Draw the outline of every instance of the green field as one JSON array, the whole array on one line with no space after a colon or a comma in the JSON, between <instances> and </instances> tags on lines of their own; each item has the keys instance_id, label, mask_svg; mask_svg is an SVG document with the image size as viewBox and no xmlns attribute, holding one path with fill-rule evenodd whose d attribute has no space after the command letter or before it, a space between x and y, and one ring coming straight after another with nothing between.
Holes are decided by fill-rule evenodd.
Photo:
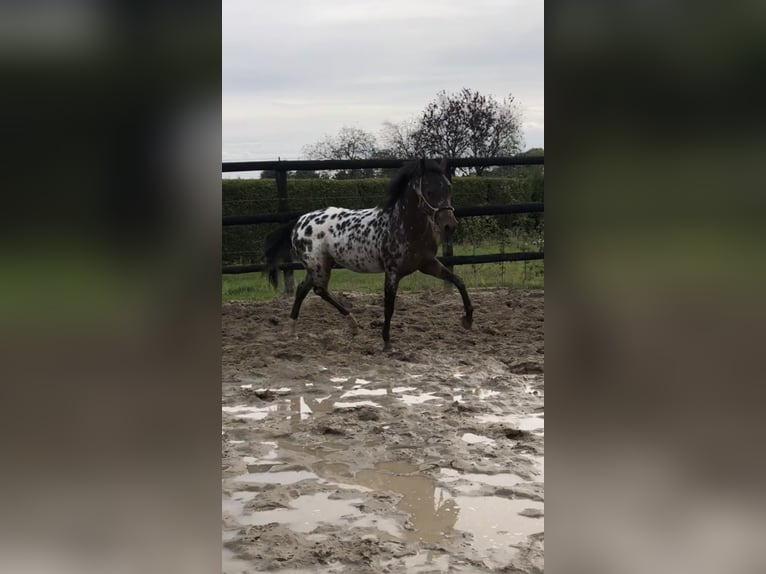
<instances>
[{"instance_id":1,"label":"green field","mask_svg":"<svg viewBox=\"0 0 766 574\"><path fill-rule=\"evenodd\" d=\"M544 261L511 262L456 266L454 270L464 281L468 288L515 287L540 288L544 287ZM241 300L269 300L283 293L282 279L280 275L280 290L274 291L269 285L266 275L258 273L223 275L222 284L222 301ZM336 269L332 273L329 287L330 291L383 292L384 274L369 274L357 273L343 269ZM405 291L442 289L443 285L441 280L417 272L401 280L399 289ZM455 245L454 255L488 254L502 252L500 244L476 246L466 245ZM302 280L305 272L300 270L295 272L295 281L296 285ZM510 252L523 250L516 247L512 248L506 244L505 251Z\"/></svg>"}]
</instances>

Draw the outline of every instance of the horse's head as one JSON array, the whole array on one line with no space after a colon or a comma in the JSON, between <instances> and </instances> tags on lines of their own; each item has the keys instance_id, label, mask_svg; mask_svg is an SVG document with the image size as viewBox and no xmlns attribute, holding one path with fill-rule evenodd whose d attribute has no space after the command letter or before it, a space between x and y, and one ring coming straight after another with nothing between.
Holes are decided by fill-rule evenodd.
<instances>
[{"instance_id":1,"label":"horse's head","mask_svg":"<svg viewBox=\"0 0 766 574\"><path fill-rule=\"evenodd\" d=\"M447 162L443 159L439 165L440 170L426 169L425 160L421 160L421 177L418 183L419 189L419 194L422 198L422 207L428 214L433 216L434 223L437 229L448 237L454 232L457 226L457 221L454 214L454 209L451 204L451 184L446 175Z\"/></svg>"}]
</instances>

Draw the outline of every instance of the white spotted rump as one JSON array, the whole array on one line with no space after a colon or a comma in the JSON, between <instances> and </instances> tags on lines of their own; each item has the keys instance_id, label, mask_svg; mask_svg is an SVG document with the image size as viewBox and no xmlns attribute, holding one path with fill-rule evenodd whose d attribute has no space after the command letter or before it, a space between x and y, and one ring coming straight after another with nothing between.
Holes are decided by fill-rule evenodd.
<instances>
[{"instance_id":1,"label":"white spotted rump","mask_svg":"<svg viewBox=\"0 0 766 574\"><path fill-rule=\"evenodd\" d=\"M360 210L352 210L334 207L324 209L308 213L299 218L293 230L292 243L295 252L307 268L323 275L333 262L356 272L376 273L385 271L382 250L384 235L387 231L390 214L379 207Z\"/></svg>"}]
</instances>

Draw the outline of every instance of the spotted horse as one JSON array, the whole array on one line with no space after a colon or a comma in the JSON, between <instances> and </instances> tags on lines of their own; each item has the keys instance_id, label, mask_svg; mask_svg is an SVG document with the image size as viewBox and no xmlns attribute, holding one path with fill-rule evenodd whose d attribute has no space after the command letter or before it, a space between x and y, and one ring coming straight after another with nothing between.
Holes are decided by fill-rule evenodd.
<instances>
[{"instance_id":1,"label":"spotted horse","mask_svg":"<svg viewBox=\"0 0 766 574\"><path fill-rule=\"evenodd\" d=\"M359 327L350 312L327 289L333 263L360 273L385 273L385 306L383 331L384 351L391 351L390 328L398 285L401 279L417 271L451 282L460 291L465 311L461 324L468 330L472 324L473 307L463 281L440 263L436 257L439 233L451 234L458 225L451 202L451 184L445 174L446 163L423 159L406 163L391 180L385 201L378 207L359 210L330 207L307 213L275 230L265 239L265 255L271 285L276 289L278 276L277 266L289 253L288 244L306 268L306 276L297 288L291 314L293 336L302 302L311 289L348 318L354 334Z\"/></svg>"}]
</instances>

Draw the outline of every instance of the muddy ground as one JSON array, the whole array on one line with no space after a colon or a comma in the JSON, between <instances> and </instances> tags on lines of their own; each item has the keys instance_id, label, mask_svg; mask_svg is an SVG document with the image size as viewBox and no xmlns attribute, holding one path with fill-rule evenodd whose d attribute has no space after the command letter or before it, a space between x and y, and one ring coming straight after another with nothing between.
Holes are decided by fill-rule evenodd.
<instances>
[{"instance_id":1,"label":"muddy ground","mask_svg":"<svg viewBox=\"0 0 766 574\"><path fill-rule=\"evenodd\" d=\"M223 494L223 571L228 574L277 570L283 573L425 573L542 572L544 543L543 290L471 291L475 309L473 330L467 331L460 326L462 307L458 293L453 291L399 294L392 327L393 354L382 352L382 295L342 294L341 299L351 306L361 328L354 338L347 322L329 305L311 293L302 307L297 339L289 337L290 298L258 303L223 304L222 480Z\"/></svg>"}]
</instances>

